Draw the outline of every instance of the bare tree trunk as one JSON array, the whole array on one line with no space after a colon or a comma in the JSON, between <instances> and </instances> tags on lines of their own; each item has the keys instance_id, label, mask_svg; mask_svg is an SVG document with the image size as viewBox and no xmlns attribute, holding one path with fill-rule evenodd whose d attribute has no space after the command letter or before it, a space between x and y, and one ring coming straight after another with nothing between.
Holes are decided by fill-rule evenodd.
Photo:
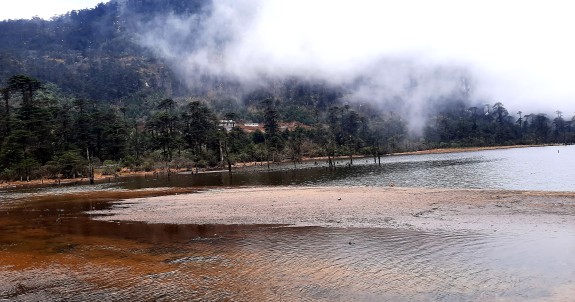
<instances>
[{"instance_id":1,"label":"bare tree trunk","mask_svg":"<svg viewBox=\"0 0 575 302\"><path fill-rule=\"evenodd\" d=\"M90 157L89 150L90 149L86 148L88 163L89 163L88 170L89 183L92 184L94 184L94 170L91 158Z\"/></svg>"},{"instance_id":2,"label":"bare tree trunk","mask_svg":"<svg viewBox=\"0 0 575 302\"><path fill-rule=\"evenodd\" d=\"M224 163L224 156L222 144L221 140L219 140L219 144L220 158L220 162ZM226 149L226 151L227 154L227 151ZM227 149L227 146L226 148ZM226 155L228 154L225 155L228 156Z\"/></svg>"}]
</instances>

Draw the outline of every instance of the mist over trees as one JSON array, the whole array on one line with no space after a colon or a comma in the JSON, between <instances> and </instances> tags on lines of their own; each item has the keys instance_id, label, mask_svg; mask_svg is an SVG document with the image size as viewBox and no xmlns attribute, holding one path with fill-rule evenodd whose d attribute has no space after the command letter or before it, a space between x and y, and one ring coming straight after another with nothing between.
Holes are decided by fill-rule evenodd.
<instances>
[{"instance_id":1,"label":"mist over trees","mask_svg":"<svg viewBox=\"0 0 575 302\"><path fill-rule=\"evenodd\" d=\"M113 104L97 102L63 93L58 87L24 75L14 75L1 88L3 105L0 116L0 178L7 180L43 178L87 177L88 161L112 174L124 167L133 171L165 169L186 169L194 171L207 168L229 168L241 162L270 163L289 160L295 164L305 157L327 157L331 166L335 157L342 156L363 155L376 158L389 153L437 148L523 144L575 143L575 134L572 130L573 119L565 119L559 110L553 119L544 114L525 114L520 111L514 116L500 103L469 107L465 102L453 101L441 111L431 115L421 136L411 134L407 127L408 120L392 112L379 111L367 104L341 104L336 97L320 106L312 100L322 99L321 89L303 84L296 86L302 97L295 96L287 86L279 95L263 91L253 94L242 104L227 99L191 98L166 98L161 95L134 96L138 102L128 99ZM260 125L253 133L245 130L245 120ZM224 121L233 123L227 130Z\"/></svg>"},{"instance_id":2,"label":"mist over trees","mask_svg":"<svg viewBox=\"0 0 575 302\"><path fill-rule=\"evenodd\" d=\"M0 29L0 180L88 177L89 165L98 166L102 173L112 175L122 168L137 171L164 169L187 169L193 171L210 168L225 169L244 163L268 164L281 161L291 161L295 165L305 157L326 157L331 167L336 157L344 156L353 161L353 154L376 158L390 153L438 148L527 144L571 144L575 142L575 134L572 130L574 118L551 107L552 114L525 112L523 108L507 108L503 102L488 102L470 99L466 90L429 101L426 110L418 116L411 116L402 111L402 98L393 99L395 106L383 106L379 95L362 94L361 101L349 97L354 93L348 86L295 77L274 79L248 87L236 82L209 76L196 78L198 89L192 89L173 72L168 63L133 41L137 20L152 20L158 12L170 14L193 14L210 9L210 1L156 0L111 1L88 10L75 11L48 21L39 19L1 21Z\"/></svg>"}]
</instances>

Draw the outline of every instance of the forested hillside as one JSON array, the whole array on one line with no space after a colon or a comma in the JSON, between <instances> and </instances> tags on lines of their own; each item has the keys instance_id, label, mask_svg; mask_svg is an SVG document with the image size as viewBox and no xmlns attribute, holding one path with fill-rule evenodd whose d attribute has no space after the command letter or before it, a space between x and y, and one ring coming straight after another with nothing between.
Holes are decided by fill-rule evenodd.
<instances>
[{"instance_id":1,"label":"forested hillside","mask_svg":"<svg viewBox=\"0 0 575 302\"><path fill-rule=\"evenodd\" d=\"M167 66L134 41L137 22L166 11L176 14L193 14L209 3L203 0L185 1L155 1L128 0L123 2L113 1L99 5L92 9L73 11L49 21L37 18L30 20L10 20L0 22L0 82L5 83L9 77L15 74L26 74L56 84L65 91L79 96L96 100L109 101L143 91L165 92L179 95L185 93L185 88L176 78Z\"/></svg>"},{"instance_id":2,"label":"forested hillside","mask_svg":"<svg viewBox=\"0 0 575 302\"><path fill-rule=\"evenodd\" d=\"M210 1L158 0L127 0L122 2L113 1L91 9L72 12L49 21L39 19L0 21L0 88L2 105L0 111L0 179L5 180L88 176L91 166L100 167L104 173L112 174L122 167L137 170L170 169L230 168L234 163L290 160L296 162L305 157L367 155L376 158L384 154L441 147L485 146L521 144L575 143L572 116L566 117L559 111L553 116L535 112L521 112L521 108L507 108L500 102L489 104L470 99L464 93L451 95L426 112L422 127L413 128L414 119L393 108L349 99L349 87L291 77L267 82L254 87L243 87L232 81L225 83L226 89L215 89L223 84L208 78L204 90L192 90L171 70L170 65L133 41L138 23L162 13L191 15L210 10Z\"/></svg>"}]
</instances>

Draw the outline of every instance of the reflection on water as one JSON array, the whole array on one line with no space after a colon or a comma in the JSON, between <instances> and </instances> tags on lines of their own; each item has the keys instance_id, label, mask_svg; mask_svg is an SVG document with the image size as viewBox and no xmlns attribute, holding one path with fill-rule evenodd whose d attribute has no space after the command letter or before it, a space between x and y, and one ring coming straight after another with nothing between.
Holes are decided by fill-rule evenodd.
<instances>
[{"instance_id":1,"label":"reflection on water","mask_svg":"<svg viewBox=\"0 0 575 302\"><path fill-rule=\"evenodd\" d=\"M178 225L93 221L85 211L89 209L104 209L110 206L108 202L90 198L64 201L54 197L47 197L42 201L0 212L0 298L12 301L118 301L135 300L206 301L223 300L246 301L373 301L389 300L400 301L425 300L457 301L501 300L510 301L564 299L575 289L575 231L548 226L541 232L522 233L515 227L513 232L471 231L422 231L399 229L292 227L256 225Z\"/></svg>"},{"instance_id":2,"label":"reflection on water","mask_svg":"<svg viewBox=\"0 0 575 302\"><path fill-rule=\"evenodd\" d=\"M279 185L387 186L392 185L404 187L501 189L519 190L570 191L575 190L575 152L575 146L553 146L549 147L536 147L442 154L391 156L383 157L381 165L375 164L372 158L356 159L351 167L347 166L347 161L338 159L338 168L332 170L327 167L327 163L321 161L301 163L296 170L291 164L275 166L269 171L262 167L257 171L228 173L188 174L176 175L170 178L135 178L124 181L120 186L131 189L150 187L176 186L181 187Z\"/></svg>"},{"instance_id":3,"label":"reflection on water","mask_svg":"<svg viewBox=\"0 0 575 302\"><path fill-rule=\"evenodd\" d=\"M564 299L575 289L575 231L550 227L539 233L510 233L470 231L424 231L393 229L337 228L233 225L175 225L94 221L84 211L91 208L103 209L109 206L108 202L89 200L71 202L53 201L48 197L42 202L0 213L0 298L15 301L63 300L68 301L182 300L197 301L231 300L238 301L407 301L420 300L463 301L505 300L510 301Z\"/></svg>"},{"instance_id":4,"label":"reflection on water","mask_svg":"<svg viewBox=\"0 0 575 302\"><path fill-rule=\"evenodd\" d=\"M512 190L561 191L575 191L575 146L551 146L440 154L392 156L383 157L380 165L370 158L356 159L351 167L346 160L337 160L337 169L329 169L324 161L313 161L300 164L294 170L292 164L272 165L270 171L264 166L248 171L237 171L232 174L220 172L193 174L189 173L175 174L168 178L162 175L156 176L135 177L115 180L97 185L97 190L134 189L169 187L198 187L261 186L310 185L325 186L385 186L443 188L503 189ZM34 194L79 192L94 190L95 186L82 185L31 189L14 191L0 191L0 201Z\"/></svg>"},{"instance_id":5,"label":"reflection on water","mask_svg":"<svg viewBox=\"0 0 575 302\"><path fill-rule=\"evenodd\" d=\"M509 236L465 232L461 233L433 233L399 230L373 229L284 229L263 233L255 238L243 240L244 249L250 251L246 257L252 257L254 251L257 256L246 261L254 264L268 279L277 279L274 283L291 293L295 292L311 300L374 300L440 300L458 301L502 298L512 300L549 297L555 285L553 279L571 280L575 277L574 270L568 271L558 278L557 269L564 270L567 260L571 266L575 263L568 254L575 251L572 233L568 242L563 239L538 238L538 243L514 239ZM554 249L540 249L540 243L552 243L556 247L566 248L559 258ZM537 253L530 252L534 247L538 247ZM508 253L511 247L514 253Z\"/></svg>"}]
</instances>

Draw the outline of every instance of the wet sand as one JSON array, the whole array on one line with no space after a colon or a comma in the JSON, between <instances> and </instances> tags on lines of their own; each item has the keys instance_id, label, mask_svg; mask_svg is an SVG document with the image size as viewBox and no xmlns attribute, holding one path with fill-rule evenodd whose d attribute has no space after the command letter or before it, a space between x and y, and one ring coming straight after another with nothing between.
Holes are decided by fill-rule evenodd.
<instances>
[{"instance_id":1,"label":"wet sand","mask_svg":"<svg viewBox=\"0 0 575 302\"><path fill-rule=\"evenodd\" d=\"M299 226L382 228L403 228L425 230L510 230L514 228L542 229L552 226L575 227L575 193L570 193L488 190L360 187L268 187L213 190L200 193L132 199L116 202L111 209L90 212L101 216L94 219L113 221L138 221L150 223L187 224L275 224Z\"/></svg>"},{"instance_id":2,"label":"wet sand","mask_svg":"<svg viewBox=\"0 0 575 302\"><path fill-rule=\"evenodd\" d=\"M380 264L377 259L385 259L403 250L416 258L408 260L398 260L382 278L376 277L374 288L338 292L335 300L355 299L368 301L384 297L394 300L414 300L476 301L485 300L520 301L526 298L535 301L569 301L575 292L573 278L575 272L567 262L552 264L552 259L567 259L574 250L575 210L575 193L523 191L360 187L268 187L213 190L201 193L133 199L118 202L109 209L90 213L107 215L94 218L105 221L136 221L157 224L242 225L281 225L295 227L297 237L309 227L321 227L326 233L341 232L338 241L349 236L352 247L357 239L363 245L381 231L398 230L401 244L394 249L362 259L377 268ZM447 262L436 267L435 260L444 256L431 253L430 259L425 260L434 243L446 247L451 239L463 236L470 249L458 250L448 258ZM324 263L327 274L312 282L338 284L342 278L355 278L346 268L342 271ZM489 243L487 248L466 238L474 234L479 234L499 243ZM312 245L328 248L321 240L305 235ZM489 270L489 253L494 253L494 261L499 267L494 271ZM323 270L313 263L306 274L314 275ZM423 233L426 240L416 239L414 245L404 244L408 238L419 238ZM387 288L385 283L388 277L400 282ZM469 254L469 258L458 264L456 258L463 254ZM304 271L306 266L299 264L291 273ZM413 269L409 267L420 261L429 263ZM468 267L476 260L484 263L475 268ZM372 294L386 288L387 294L382 292L371 296L361 296L367 293ZM497 252L490 252L492 245L503 247ZM434 238L431 234L444 234L448 237ZM361 230L361 236L350 235L357 230ZM269 237L272 242L284 240L274 237ZM352 281L341 286L357 285ZM375 250L384 247L379 242ZM452 271L446 268L452 265L456 267ZM540 267L553 267L544 271ZM517 267L529 269L516 271Z\"/></svg>"}]
</instances>

